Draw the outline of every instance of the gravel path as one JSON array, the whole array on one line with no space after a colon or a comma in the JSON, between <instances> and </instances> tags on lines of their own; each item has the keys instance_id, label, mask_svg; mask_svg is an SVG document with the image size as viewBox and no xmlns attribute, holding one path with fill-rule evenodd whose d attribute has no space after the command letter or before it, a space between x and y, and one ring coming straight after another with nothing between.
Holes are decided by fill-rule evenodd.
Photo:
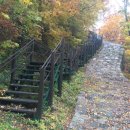
<instances>
[{"instance_id":1,"label":"gravel path","mask_svg":"<svg viewBox=\"0 0 130 130\"><path fill-rule=\"evenodd\" d=\"M91 60L89 64L86 65L86 79L84 83L83 90L78 97L77 105L76 105L74 117L73 118L68 129L69 130L130 130L130 82L123 75L120 68L122 58L123 50L122 46L117 44L106 42L105 42L103 47L101 51Z\"/></svg>"}]
</instances>

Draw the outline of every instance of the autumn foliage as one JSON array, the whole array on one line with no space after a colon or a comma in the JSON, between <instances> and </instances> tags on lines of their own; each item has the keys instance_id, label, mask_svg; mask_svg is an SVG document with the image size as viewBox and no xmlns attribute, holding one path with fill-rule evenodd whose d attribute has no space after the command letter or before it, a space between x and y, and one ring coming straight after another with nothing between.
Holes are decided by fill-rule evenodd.
<instances>
[{"instance_id":1,"label":"autumn foliage","mask_svg":"<svg viewBox=\"0 0 130 130\"><path fill-rule=\"evenodd\" d=\"M119 14L113 14L115 15L110 15L106 20L103 26L101 27L100 32L104 37L105 39L109 41L120 42L120 43L124 42L124 37L122 32L123 28L123 16Z\"/></svg>"},{"instance_id":2,"label":"autumn foliage","mask_svg":"<svg viewBox=\"0 0 130 130\"><path fill-rule=\"evenodd\" d=\"M90 26L93 25L98 15L99 10L103 9L103 4L102 0L95 1L87 0L0 0L0 33L1 31L0 40L0 45L2 45L6 43L11 44L13 42L9 43L9 40L10 41L16 42L21 44L26 42L28 39L33 38L37 40L39 42L45 44L50 47L54 46L60 41L61 37L66 37L67 39L71 41L69 42L76 45L80 43L85 39L86 39L87 32ZM1 49L2 51L1 46L0 46L0 51Z\"/></svg>"},{"instance_id":3,"label":"autumn foliage","mask_svg":"<svg viewBox=\"0 0 130 130\"><path fill-rule=\"evenodd\" d=\"M18 35L18 30L14 23L11 21L9 17L6 13L6 7L3 6L3 7L4 8L0 7L0 42L7 40L15 39Z\"/></svg>"}]
</instances>

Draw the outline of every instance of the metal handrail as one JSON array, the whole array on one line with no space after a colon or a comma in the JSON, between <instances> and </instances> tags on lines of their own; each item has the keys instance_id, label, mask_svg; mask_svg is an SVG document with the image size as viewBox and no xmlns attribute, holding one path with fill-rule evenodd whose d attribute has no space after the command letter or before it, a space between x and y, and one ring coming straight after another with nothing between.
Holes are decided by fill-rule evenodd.
<instances>
[{"instance_id":1,"label":"metal handrail","mask_svg":"<svg viewBox=\"0 0 130 130\"><path fill-rule=\"evenodd\" d=\"M61 40L54 50L51 51L51 53L44 63L40 69L40 70L44 68L46 65L47 64L48 64L51 58L52 54L53 53L59 50L59 49L62 45L62 43L64 39L63 37Z\"/></svg>"},{"instance_id":2,"label":"metal handrail","mask_svg":"<svg viewBox=\"0 0 130 130\"><path fill-rule=\"evenodd\" d=\"M16 58L21 54L27 49L28 49L29 46L33 45L34 41L34 39L29 42L23 47L17 51L12 55L3 61L4 62L0 64L0 70L4 68L4 67L10 63L11 63L12 60Z\"/></svg>"},{"instance_id":3,"label":"metal handrail","mask_svg":"<svg viewBox=\"0 0 130 130\"><path fill-rule=\"evenodd\" d=\"M33 72L33 74L38 74L38 82L37 86L39 87L38 90L38 98L37 96L38 103L36 107L36 112L35 114L36 118L40 119L42 114L43 108L43 103L45 98L44 95L46 93L45 88L47 87L49 88L47 92L46 98L48 103L48 105L52 105L54 94L54 88L56 84L57 86L57 91L58 89L57 95L60 96L62 95L62 86L63 76L67 74L71 75L73 73L79 69L77 68L85 64L85 62L89 59L85 56L87 55L88 57L90 53L91 57L99 48L101 45L101 40L98 44L98 38L96 37L91 37L93 38L87 40L91 43L90 49L86 49L90 46L85 44L74 47L69 44L68 43L64 44L64 39L63 37L57 46L56 46L54 50L50 51L49 49L50 54L47 54L48 52L43 54L43 56L49 56L45 58L40 57L41 61L42 58L43 62L40 61L41 64L38 65L38 73ZM34 41L35 40L32 40L28 43L18 51L5 60L4 62L0 64L0 70L4 67L9 67L10 64L10 68L7 68L8 69L10 69L9 73L10 77L10 82L8 83L13 83L16 79L16 77L19 77L19 69L21 70L20 72L24 73L24 69L22 65L22 68L20 62L22 62L25 68L28 69L33 62L35 59L35 55L33 54L37 53L39 57L39 48L41 49L40 52L44 52L44 50L47 51L44 48L37 47ZM95 41L91 39L95 38ZM19 62L19 60L23 61ZM6 68L4 68L5 71L6 69ZM20 65L20 67L17 66ZM33 78L34 77L30 78L33 79ZM31 73L26 73L29 74Z\"/></svg>"}]
</instances>

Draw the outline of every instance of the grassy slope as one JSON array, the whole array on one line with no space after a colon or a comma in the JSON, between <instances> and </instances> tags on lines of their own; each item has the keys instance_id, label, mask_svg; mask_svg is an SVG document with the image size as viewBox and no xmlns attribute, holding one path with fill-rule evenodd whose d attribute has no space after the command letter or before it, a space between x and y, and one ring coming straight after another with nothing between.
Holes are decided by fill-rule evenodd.
<instances>
[{"instance_id":1,"label":"grassy slope","mask_svg":"<svg viewBox=\"0 0 130 130\"><path fill-rule=\"evenodd\" d=\"M124 47L125 49L125 55L124 56L125 62L124 67L125 65L124 74L128 79L130 79L130 44L128 42L127 45L126 43Z\"/></svg>"}]
</instances>

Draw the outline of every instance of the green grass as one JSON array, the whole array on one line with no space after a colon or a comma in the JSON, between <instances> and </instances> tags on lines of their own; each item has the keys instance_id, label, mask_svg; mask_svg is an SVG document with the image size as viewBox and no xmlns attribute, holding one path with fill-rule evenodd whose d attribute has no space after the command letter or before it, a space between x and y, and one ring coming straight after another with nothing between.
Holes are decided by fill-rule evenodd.
<instances>
[{"instance_id":1,"label":"green grass","mask_svg":"<svg viewBox=\"0 0 130 130\"><path fill-rule=\"evenodd\" d=\"M124 47L125 51L124 58L125 62L124 63L124 74L126 78L130 79L130 45L128 44L127 43Z\"/></svg>"},{"instance_id":2,"label":"green grass","mask_svg":"<svg viewBox=\"0 0 130 130\"><path fill-rule=\"evenodd\" d=\"M57 97L55 94L54 98L53 107L44 112L41 121L36 121L25 118L22 115L10 113L8 112L0 112L0 114L2 118L0 118L0 130L19 130L23 129L32 130L64 130L69 123L71 118L73 114L77 99L77 97L79 93L82 89L82 85L84 80L84 74L83 69L80 69L76 74L72 76L70 81L64 81L63 84L62 97Z\"/></svg>"},{"instance_id":3,"label":"green grass","mask_svg":"<svg viewBox=\"0 0 130 130\"><path fill-rule=\"evenodd\" d=\"M4 70L4 71L0 73L0 90L3 90L8 88L8 85L10 81L9 70Z\"/></svg>"},{"instance_id":4,"label":"green grass","mask_svg":"<svg viewBox=\"0 0 130 130\"><path fill-rule=\"evenodd\" d=\"M0 112L1 117L0 120L0 130L20 130L26 128L27 130L27 128L31 130L31 128L35 130L36 130L36 127L33 125L37 123L29 119L25 119L22 115L18 114L16 114L8 112Z\"/></svg>"}]
</instances>

